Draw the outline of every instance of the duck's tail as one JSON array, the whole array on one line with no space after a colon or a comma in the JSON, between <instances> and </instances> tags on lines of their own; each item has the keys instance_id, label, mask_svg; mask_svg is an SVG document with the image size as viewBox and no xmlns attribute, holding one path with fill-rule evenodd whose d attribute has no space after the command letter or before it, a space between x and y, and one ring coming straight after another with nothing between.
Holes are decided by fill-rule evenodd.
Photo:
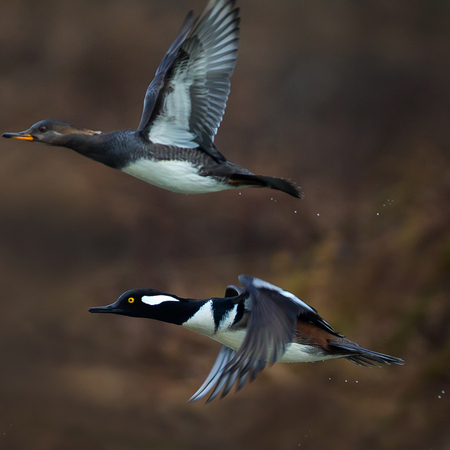
<instances>
[{"instance_id":1,"label":"duck's tail","mask_svg":"<svg viewBox=\"0 0 450 450\"><path fill-rule=\"evenodd\" d=\"M265 176L250 174L233 174L230 178L230 184L235 186L250 187L264 187L273 189L281 191L286 193L297 198L303 198L303 193L300 189L300 187L289 181L284 179L280 178Z\"/></svg>"},{"instance_id":2,"label":"duck's tail","mask_svg":"<svg viewBox=\"0 0 450 450\"><path fill-rule=\"evenodd\" d=\"M331 340L329 341L330 349L334 350L336 354L342 354L347 359L358 365L367 366L379 366L382 364L392 364L403 365L404 363L403 359L377 352L365 349L365 348L353 342L343 338L343 342L338 342Z\"/></svg>"}]
</instances>

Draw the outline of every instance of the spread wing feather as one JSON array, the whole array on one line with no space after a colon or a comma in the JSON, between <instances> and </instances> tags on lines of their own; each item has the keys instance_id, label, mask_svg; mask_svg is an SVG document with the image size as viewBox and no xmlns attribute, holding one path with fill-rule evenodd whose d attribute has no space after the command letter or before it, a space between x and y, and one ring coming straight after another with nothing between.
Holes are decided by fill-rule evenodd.
<instances>
[{"instance_id":1,"label":"spread wing feather","mask_svg":"<svg viewBox=\"0 0 450 450\"><path fill-rule=\"evenodd\" d=\"M261 370L265 367L265 361L255 361L245 370L235 369L237 370L228 370L227 366L236 354L230 347L222 346L214 365L203 384L191 398L189 401L198 401L210 394L206 403L213 401L222 391L221 398L225 397L231 390L235 382L237 386L236 391L242 390L248 378L249 374L251 374L250 380L253 381Z\"/></svg>"},{"instance_id":2,"label":"spread wing feather","mask_svg":"<svg viewBox=\"0 0 450 450\"><path fill-rule=\"evenodd\" d=\"M242 388L249 377L252 382L265 367L268 360L272 365L285 353L287 345L293 341L297 323L299 317L329 331L333 330L317 313L314 309L290 293L262 280L250 276L240 275L239 279L244 288L235 286L228 286L224 296L228 297L235 296L236 302L245 302L245 310L249 313L245 337L240 348L236 351L223 345L212 369L205 382L190 400L195 402L210 393L207 403L211 401L222 392L221 398L228 394L232 387L236 382L238 391Z\"/></svg>"},{"instance_id":3,"label":"spread wing feather","mask_svg":"<svg viewBox=\"0 0 450 450\"><path fill-rule=\"evenodd\" d=\"M305 309L303 305L282 294L278 288L263 281L249 276L241 275L239 279L249 296L245 306L250 312L247 327L247 331L243 342L233 358L227 365L226 369L230 371L238 370L247 371L259 360L268 361L272 364L285 353L287 345L292 342L296 328L297 320L301 312Z\"/></svg>"},{"instance_id":4,"label":"spread wing feather","mask_svg":"<svg viewBox=\"0 0 450 450\"><path fill-rule=\"evenodd\" d=\"M239 36L239 11L235 6L234 0L211 0L198 21L188 16L171 48L158 69L155 79L148 88L139 130L148 134L149 139L154 143L190 148L200 148L221 162L224 158L214 146L213 141L223 116L230 89L230 77L235 67L238 50Z\"/></svg>"},{"instance_id":5,"label":"spread wing feather","mask_svg":"<svg viewBox=\"0 0 450 450\"><path fill-rule=\"evenodd\" d=\"M173 64L179 52L180 47L195 24L198 19L193 17L193 13L191 10L186 17L179 31L177 36L170 47L168 51L162 60L157 70L154 78L148 87L144 99L144 106L138 130L144 130L148 127L148 123L168 71Z\"/></svg>"}]
</instances>

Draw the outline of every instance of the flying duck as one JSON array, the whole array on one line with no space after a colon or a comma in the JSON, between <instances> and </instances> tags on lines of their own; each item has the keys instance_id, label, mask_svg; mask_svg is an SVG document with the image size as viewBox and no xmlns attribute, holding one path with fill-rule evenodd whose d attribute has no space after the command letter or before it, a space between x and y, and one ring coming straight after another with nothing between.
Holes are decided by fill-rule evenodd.
<instances>
[{"instance_id":1,"label":"flying duck","mask_svg":"<svg viewBox=\"0 0 450 450\"><path fill-rule=\"evenodd\" d=\"M240 274L239 280L243 287L237 286L228 286L224 298L212 298L204 300L187 299L152 289L133 289L122 294L116 302L108 306L89 308L90 313L110 313L135 317L149 318L176 324L220 342L222 346L215 363L204 383L189 401L197 401L210 394L206 402L210 402L222 392L221 397L225 397L236 383L236 391L242 389L248 378L252 382L267 363L272 364L276 362L311 362L337 358L345 358L359 365L366 366L386 364L404 364L402 359L369 350L347 339L336 331L323 319L319 316L316 310L291 293L260 279Z\"/></svg>"},{"instance_id":2,"label":"flying duck","mask_svg":"<svg viewBox=\"0 0 450 450\"><path fill-rule=\"evenodd\" d=\"M239 39L239 12L234 0L210 0L201 16L195 19L192 10L187 16L179 32L159 66L153 80L146 91L141 119L137 130L122 130L106 133L77 127L54 120L42 120L27 130L16 133L4 133L2 137L32 141L69 148L96 161L134 176L149 183L171 191L188 194L213 192L229 189L252 187L265 187L282 191L301 199L301 192L297 186L285 179L256 175L245 168L226 159L215 146L214 139L223 116L230 89L230 81L237 59Z\"/></svg>"}]
</instances>

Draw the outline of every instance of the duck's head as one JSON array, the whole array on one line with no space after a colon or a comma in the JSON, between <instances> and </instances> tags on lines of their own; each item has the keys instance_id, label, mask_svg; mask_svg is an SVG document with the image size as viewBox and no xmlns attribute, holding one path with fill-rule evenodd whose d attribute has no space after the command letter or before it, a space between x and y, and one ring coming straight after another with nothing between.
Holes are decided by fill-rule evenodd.
<instances>
[{"instance_id":1,"label":"duck's head","mask_svg":"<svg viewBox=\"0 0 450 450\"><path fill-rule=\"evenodd\" d=\"M117 301L109 305L102 307L91 307L88 312L95 313L109 313L129 316L134 317L150 318L167 322L180 324L184 322L186 316L191 308L191 303L186 300L170 294L164 293L160 291L151 289L133 289L122 294Z\"/></svg>"},{"instance_id":2,"label":"duck's head","mask_svg":"<svg viewBox=\"0 0 450 450\"><path fill-rule=\"evenodd\" d=\"M66 123L54 120L43 120L35 124L27 130L21 132L11 133L4 133L3 137L7 138L31 141L35 141L45 143L51 145L63 145L67 136L78 135L85 135L90 136L101 133L98 131L94 131L86 129L82 129L74 127Z\"/></svg>"}]
</instances>

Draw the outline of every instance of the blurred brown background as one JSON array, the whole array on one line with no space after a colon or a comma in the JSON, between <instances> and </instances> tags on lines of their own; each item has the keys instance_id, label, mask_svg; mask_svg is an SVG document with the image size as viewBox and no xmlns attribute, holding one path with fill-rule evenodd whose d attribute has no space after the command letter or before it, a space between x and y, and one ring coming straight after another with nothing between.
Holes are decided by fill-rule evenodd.
<instances>
[{"instance_id":1,"label":"blurred brown background","mask_svg":"<svg viewBox=\"0 0 450 450\"><path fill-rule=\"evenodd\" d=\"M0 139L0 271L2 295L0 321L0 448L9 450L36 449L297 449L450 449L450 346L449 342L450 234L450 87L450 3L444 1L374 2L278 0L241 0L242 18L241 47L227 110L216 143L228 158L262 174L288 177L300 183L306 195L302 202L271 190L246 190L191 196L166 192L84 158L69 150ZM41 119L52 118L100 131L137 127L144 91L189 9L201 12L207 0L2 1L0 20L0 131L21 131ZM236 283L239 273L255 275L290 290L309 303L338 330L368 348L405 358L405 367L361 368L347 361L273 366L238 394L207 406L185 402L205 379L220 345L175 326L146 320L88 314L88 307L109 304L128 288L151 287L184 296L202 298L222 295L227 284Z\"/></svg>"}]
</instances>

